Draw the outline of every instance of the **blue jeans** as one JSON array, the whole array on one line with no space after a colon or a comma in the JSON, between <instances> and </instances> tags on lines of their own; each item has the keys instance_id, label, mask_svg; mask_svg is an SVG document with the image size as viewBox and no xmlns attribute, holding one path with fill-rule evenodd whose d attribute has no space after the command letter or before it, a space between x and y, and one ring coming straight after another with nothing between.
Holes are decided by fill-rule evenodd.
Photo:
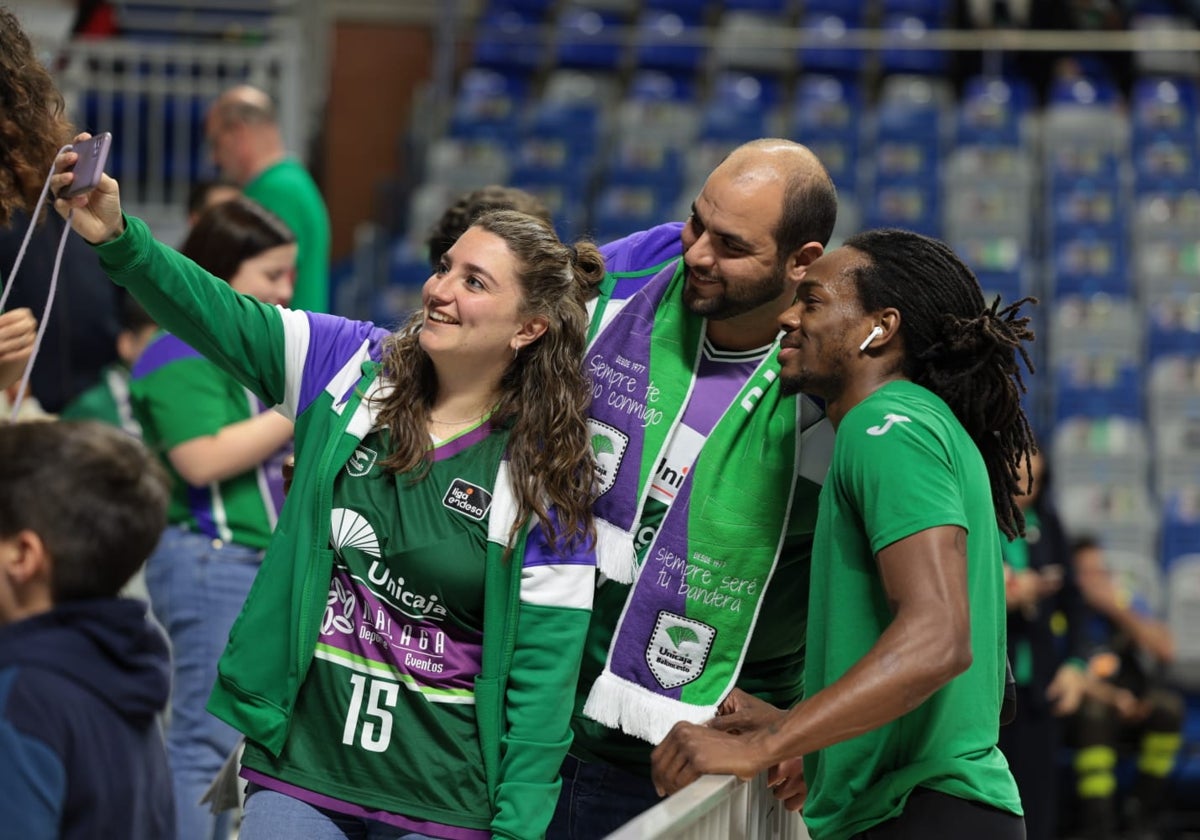
<instances>
[{"instance_id":1,"label":"blue jeans","mask_svg":"<svg viewBox=\"0 0 1200 840\"><path fill-rule=\"evenodd\" d=\"M350 816L314 806L284 794L251 784L248 790L243 819L239 832L239 840L348 840L436 840L429 836L378 822Z\"/></svg>"},{"instance_id":2,"label":"blue jeans","mask_svg":"<svg viewBox=\"0 0 1200 840\"><path fill-rule=\"evenodd\" d=\"M556 808L546 836L550 840L588 840L603 838L661 801L648 774L638 775L603 762L584 762L568 754L561 768L562 786Z\"/></svg>"},{"instance_id":3,"label":"blue jeans","mask_svg":"<svg viewBox=\"0 0 1200 840\"><path fill-rule=\"evenodd\" d=\"M259 567L262 551L219 541L174 526L167 529L146 565L146 583L153 613L168 634L172 649L172 688L170 718L167 730L167 751L172 774L176 807L178 840L225 840L229 835L228 815L215 816L199 801L239 740L239 733L205 711L208 696L216 680L217 662Z\"/></svg>"}]
</instances>

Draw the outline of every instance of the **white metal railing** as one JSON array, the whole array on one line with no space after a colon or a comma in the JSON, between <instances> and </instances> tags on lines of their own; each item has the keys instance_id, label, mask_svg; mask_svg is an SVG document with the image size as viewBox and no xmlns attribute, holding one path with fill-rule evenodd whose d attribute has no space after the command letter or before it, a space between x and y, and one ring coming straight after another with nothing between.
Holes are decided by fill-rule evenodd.
<instances>
[{"instance_id":1,"label":"white metal railing","mask_svg":"<svg viewBox=\"0 0 1200 840\"><path fill-rule=\"evenodd\" d=\"M281 131L290 149L306 149L310 116L306 107L300 28L291 20L280 20L273 26L275 37L264 43L155 43L120 39L71 41L61 51L56 81L66 100L70 119L82 130L109 131L115 136L108 170L121 181L123 198L130 211L147 219L161 237L170 238L169 229L183 225L185 199L191 183L209 171L204 140L204 120L208 105L225 89L244 82L265 90L276 103Z\"/></svg>"},{"instance_id":2,"label":"white metal railing","mask_svg":"<svg viewBox=\"0 0 1200 840\"><path fill-rule=\"evenodd\" d=\"M607 840L727 840L808 840L809 835L799 813L787 811L767 787L765 773L749 782L743 782L734 776L722 775L704 776L607 836Z\"/></svg>"}]
</instances>

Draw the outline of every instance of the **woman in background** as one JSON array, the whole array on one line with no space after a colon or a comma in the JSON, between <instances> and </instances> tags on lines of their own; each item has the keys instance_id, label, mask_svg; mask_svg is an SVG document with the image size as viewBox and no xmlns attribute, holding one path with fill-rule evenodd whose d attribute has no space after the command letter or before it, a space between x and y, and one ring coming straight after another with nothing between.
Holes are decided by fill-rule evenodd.
<instances>
[{"instance_id":1,"label":"woman in background","mask_svg":"<svg viewBox=\"0 0 1200 840\"><path fill-rule=\"evenodd\" d=\"M287 415L296 417L297 466L292 487L260 572L224 653L209 709L247 734L242 775L251 782L240 836L245 840L272 838L541 838L554 810L594 583L591 507L595 478L586 412L591 392L581 363L586 339L585 295L603 277L603 262L593 244L564 245L545 222L511 210L483 215L453 244L423 288L421 310L396 334L367 323L264 305L229 289L152 239L144 223L121 216L117 184L106 176L95 191L57 206L75 208L72 224L96 249L110 276L133 292L152 315ZM73 178L64 172L54 179L60 188Z\"/></svg>"}]
</instances>

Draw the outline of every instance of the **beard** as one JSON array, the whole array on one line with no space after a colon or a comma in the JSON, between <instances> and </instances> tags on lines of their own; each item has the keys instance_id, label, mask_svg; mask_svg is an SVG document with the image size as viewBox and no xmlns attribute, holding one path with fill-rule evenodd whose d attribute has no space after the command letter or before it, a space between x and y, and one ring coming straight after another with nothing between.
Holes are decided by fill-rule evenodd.
<instances>
[{"instance_id":1,"label":"beard","mask_svg":"<svg viewBox=\"0 0 1200 840\"><path fill-rule=\"evenodd\" d=\"M820 354L818 370L808 367L793 367L795 361L790 365L781 365L779 372L779 386L784 397L802 394L827 400L831 400L843 391L848 378L848 361L853 349L828 348Z\"/></svg>"},{"instance_id":2,"label":"beard","mask_svg":"<svg viewBox=\"0 0 1200 840\"><path fill-rule=\"evenodd\" d=\"M789 375L781 370L779 378L781 393L784 396L793 396L804 392L804 387L808 380L803 373Z\"/></svg>"},{"instance_id":3,"label":"beard","mask_svg":"<svg viewBox=\"0 0 1200 840\"><path fill-rule=\"evenodd\" d=\"M777 300L786 290L786 264L780 261L770 273L754 280L741 281L733 288L721 278L720 274L715 272L706 276L706 280L715 281L721 288L717 294L707 297L700 297L688 283L684 285L683 300L686 307L691 313L712 320L724 320L744 314ZM689 266L686 271L695 273Z\"/></svg>"}]
</instances>

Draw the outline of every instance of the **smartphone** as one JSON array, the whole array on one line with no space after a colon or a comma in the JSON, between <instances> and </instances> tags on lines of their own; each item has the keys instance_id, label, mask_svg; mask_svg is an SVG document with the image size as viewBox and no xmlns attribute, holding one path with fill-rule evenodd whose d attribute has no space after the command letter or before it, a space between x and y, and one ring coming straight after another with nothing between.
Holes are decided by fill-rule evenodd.
<instances>
[{"instance_id":1,"label":"smartphone","mask_svg":"<svg viewBox=\"0 0 1200 840\"><path fill-rule=\"evenodd\" d=\"M87 192L95 188L99 183L105 167L112 139L111 133L105 132L76 143L71 147L79 155L77 162L69 169L75 174L74 181L59 193L59 198L71 198Z\"/></svg>"}]
</instances>

